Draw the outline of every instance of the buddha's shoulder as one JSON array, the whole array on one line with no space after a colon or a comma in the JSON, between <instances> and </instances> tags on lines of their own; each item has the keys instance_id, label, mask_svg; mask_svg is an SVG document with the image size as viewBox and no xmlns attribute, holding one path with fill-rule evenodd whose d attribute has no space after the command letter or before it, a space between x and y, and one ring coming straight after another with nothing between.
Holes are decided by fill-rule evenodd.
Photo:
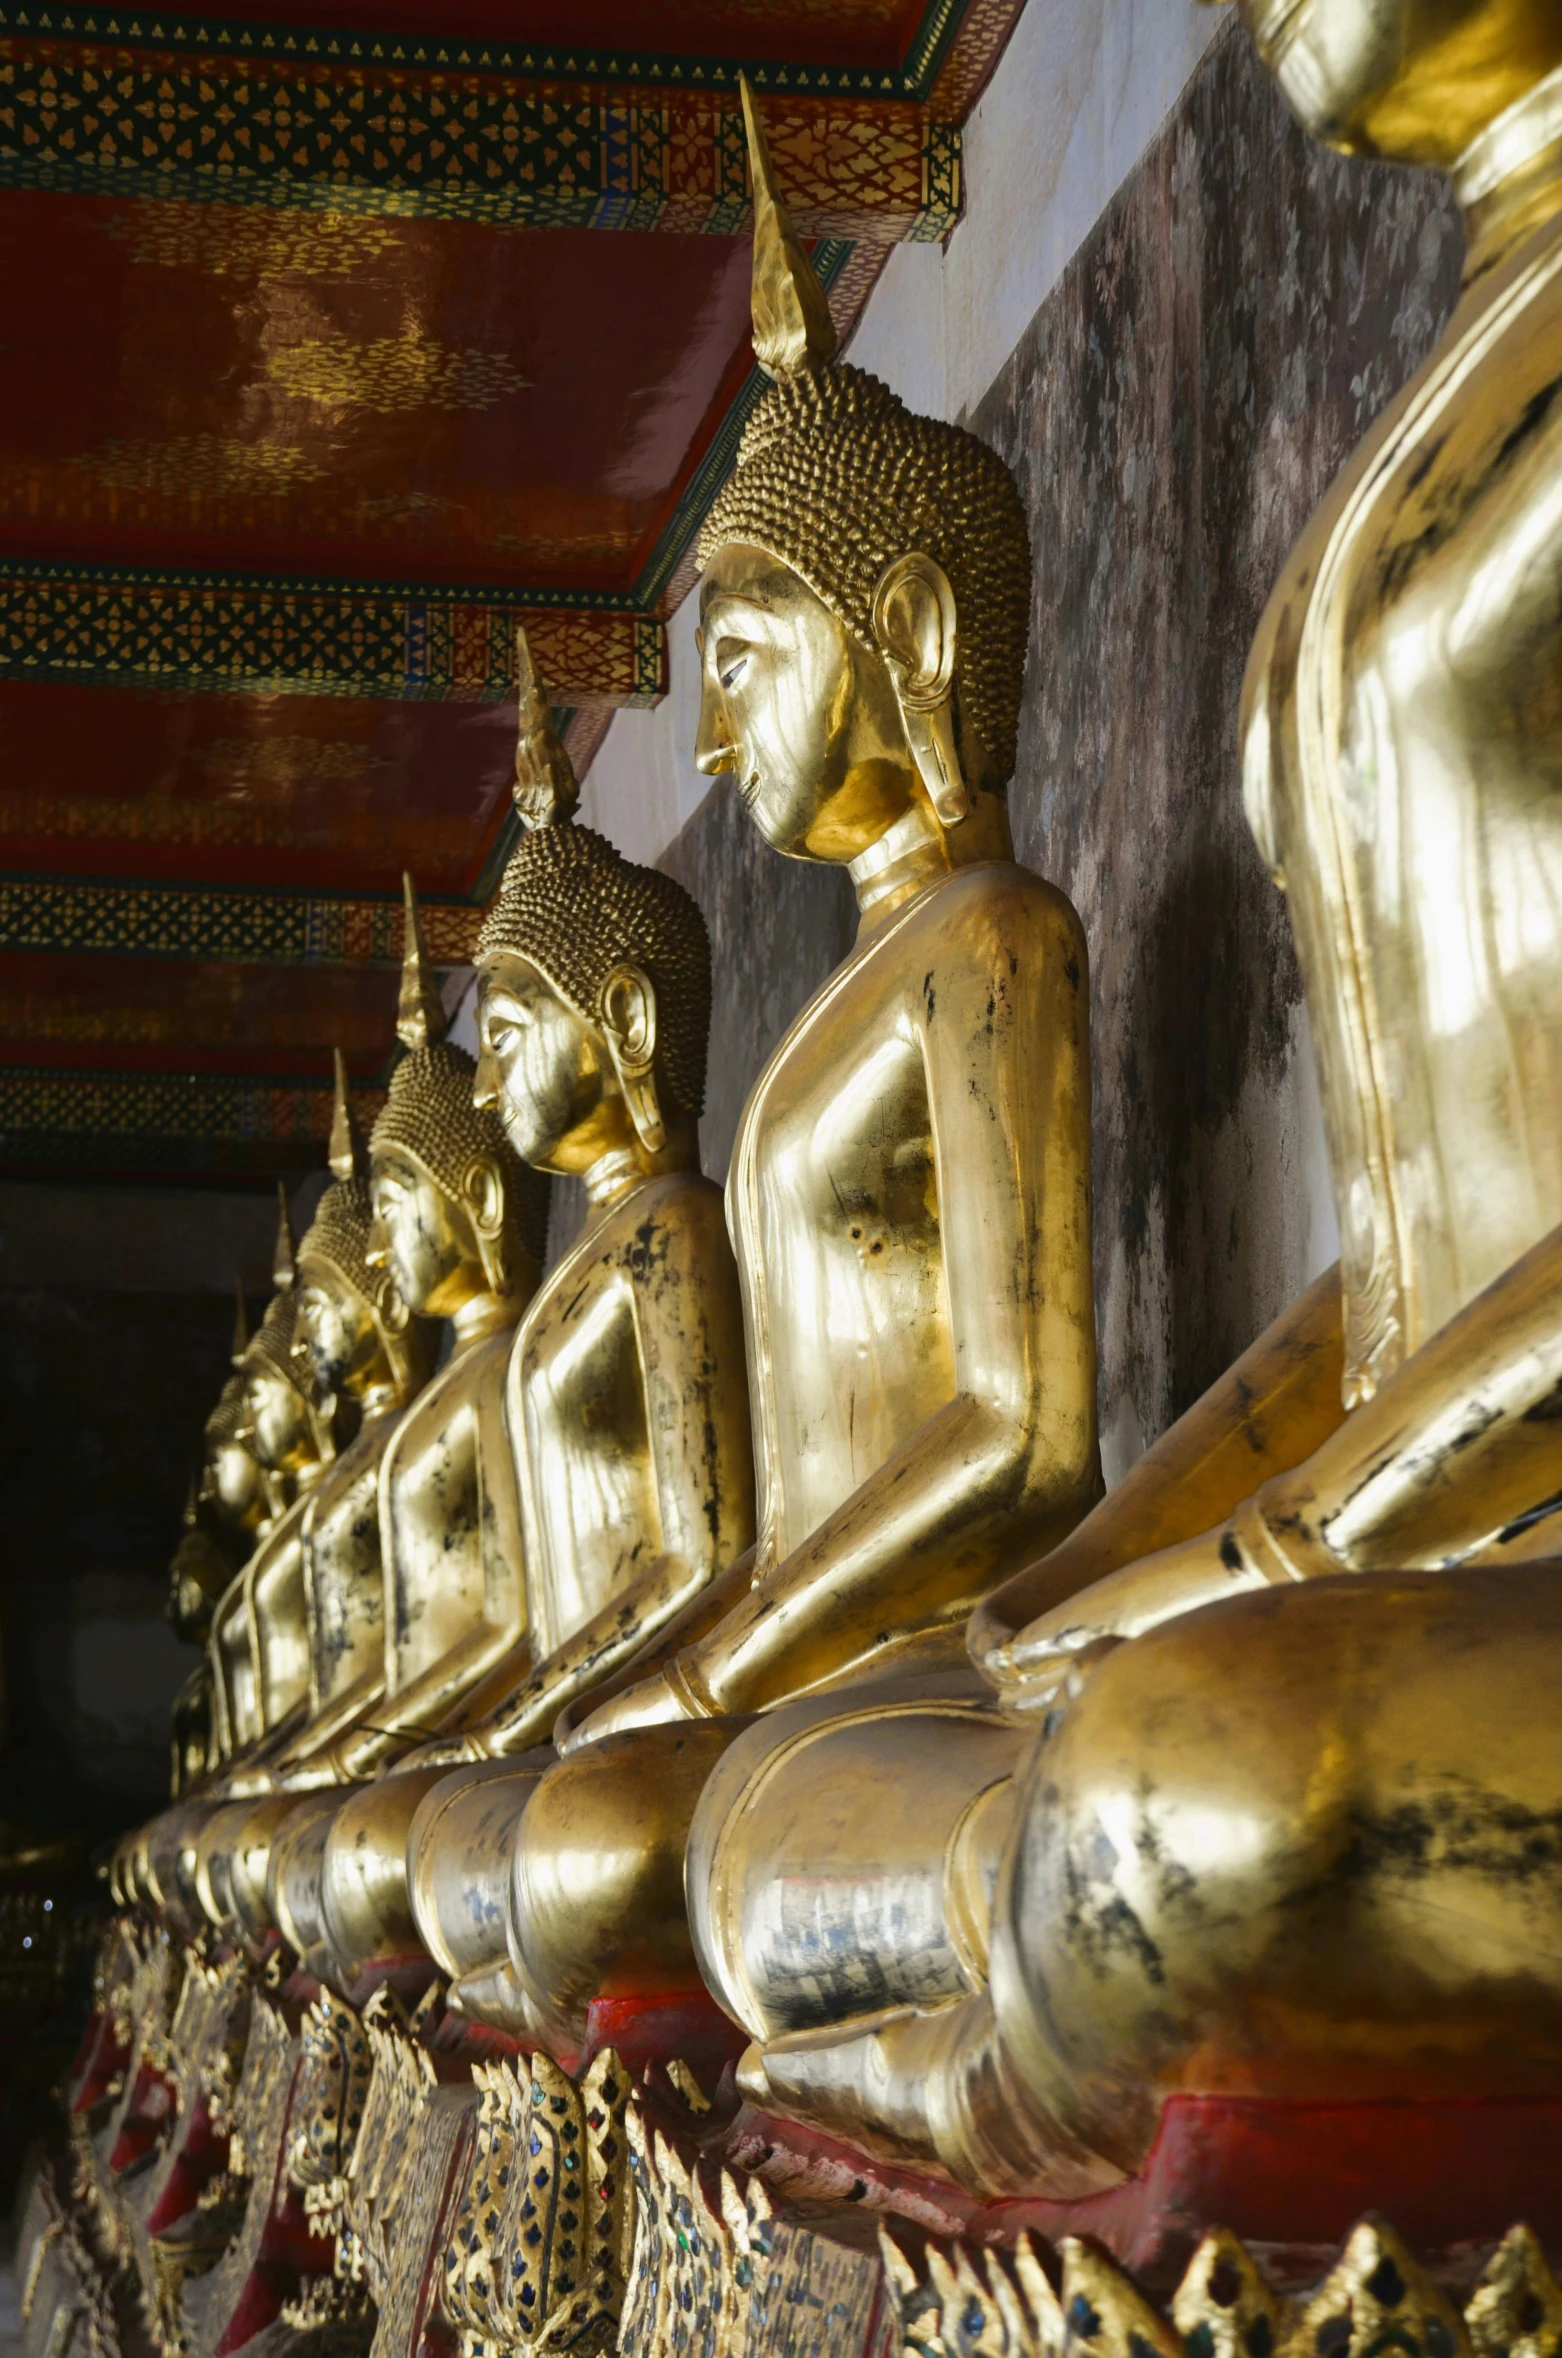
<instances>
[{"instance_id":1,"label":"buddha's shoulder","mask_svg":"<svg viewBox=\"0 0 1562 2358\"><path fill-rule=\"evenodd\" d=\"M1015 861L994 859L957 871L908 910L901 937L908 948L947 946L947 954L965 960L982 953L1033 957L1054 952L1068 957L1084 944L1082 924L1067 894L1044 877Z\"/></svg>"},{"instance_id":2,"label":"buddha's shoulder","mask_svg":"<svg viewBox=\"0 0 1562 2358\"><path fill-rule=\"evenodd\" d=\"M465 1410L482 1396L487 1387L501 1381L515 1329L503 1328L482 1338L436 1371L397 1422L384 1454L400 1464L458 1422Z\"/></svg>"},{"instance_id":3,"label":"buddha's shoulder","mask_svg":"<svg viewBox=\"0 0 1562 2358\"><path fill-rule=\"evenodd\" d=\"M590 1293L595 1271L600 1282L618 1282L624 1272L633 1280L664 1264L685 1235L701 1245L714 1233L726 1236L723 1189L696 1169L656 1173L606 1212L549 1273L524 1322L534 1331L560 1301L576 1302L583 1285Z\"/></svg>"}]
</instances>

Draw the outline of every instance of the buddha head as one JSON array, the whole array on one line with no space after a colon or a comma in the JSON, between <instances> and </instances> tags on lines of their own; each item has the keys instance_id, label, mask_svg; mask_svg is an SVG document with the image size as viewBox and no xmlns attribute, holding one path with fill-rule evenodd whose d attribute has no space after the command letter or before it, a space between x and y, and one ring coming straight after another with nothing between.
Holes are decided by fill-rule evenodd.
<instances>
[{"instance_id":1,"label":"buddha head","mask_svg":"<svg viewBox=\"0 0 1562 2358\"><path fill-rule=\"evenodd\" d=\"M166 1617L180 1641L203 1646L209 1633L214 1605L232 1579L236 1566L235 1556L223 1545L211 1508L203 1504L199 1485L192 1483L183 1516L180 1540L172 1557Z\"/></svg>"},{"instance_id":2,"label":"buddha head","mask_svg":"<svg viewBox=\"0 0 1562 2358\"><path fill-rule=\"evenodd\" d=\"M296 1475L317 1464L320 1454L320 1436L309 1377L297 1347L296 1254L285 1193L279 1186L280 1220L273 1275L277 1289L239 1364L250 1445L261 1466L273 1474Z\"/></svg>"},{"instance_id":3,"label":"buddha head","mask_svg":"<svg viewBox=\"0 0 1562 2358\"><path fill-rule=\"evenodd\" d=\"M367 1258L371 1267L386 1270L410 1311L438 1318L453 1316L477 1297L522 1298L535 1286L546 1241L547 1181L517 1157L494 1110L473 1104L475 1060L446 1038L443 1012L426 953L411 879L406 882L406 951L397 1029L404 1051L370 1140L370 1185L373 1215Z\"/></svg>"},{"instance_id":4,"label":"buddha head","mask_svg":"<svg viewBox=\"0 0 1562 2358\"><path fill-rule=\"evenodd\" d=\"M236 1535L253 1528L263 1511L259 1469L253 1448L242 1375L236 1369L226 1382L221 1396L205 1427L205 1460L199 1486L200 1501L211 1509L221 1523Z\"/></svg>"},{"instance_id":5,"label":"buddha head","mask_svg":"<svg viewBox=\"0 0 1562 2358\"><path fill-rule=\"evenodd\" d=\"M852 861L917 804L947 831L963 825L984 796L1000 795L1013 770L1028 626L1031 569L1025 519L1014 480L997 454L964 430L913 414L871 374L835 360L836 334L823 293L777 192L751 91L743 84L754 192L754 350L773 381L745 430L733 474L713 505L699 542L702 691L696 760L707 774L729 771L762 836L783 854Z\"/></svg>"},{"instance_id":6,"label":"buddha head","mask_svg":"<svg viewBox=\"0 0 1562 2358\"><path fill-rule=\"evenodd\" d=\"M1447 169L1496 118L1562 62L1562 15L1537 0L1322 0L1238 0L1262 58L1297 116L1313 134L1346 152Z\"/></svg>"},{"instance_id":7,"label":"buddha head","mask_svg":"<svg viewBox=\"0 0 1562 2358\"><path fill-rule=\"evenodd\" d=\"M694 1157L694 1129L703 1103L711 993L709 939L698 905L671 877L627 860L602 836L572 822L579 791L520 632L521 718L516 800L530 828L508 866L478 943L480 1053L476 1081L476 1104L497 1114L516 1153L538 1170L582 1173L616 1150L626 1150L644 1165Z\"/></svg>"},{"instance_id":8,"label":"buddha head","mask_svg":"<svg viewBox=\"0 0 1562 2358\"><path fill-rule=\"evenodd\" d=\"M352 1114L341 1051L336 1052L336 1094L329 1153L331 1179L299 1248L297 1338L319 1393L362 1401L372 1393L386 1392L403 1404L425 1379L432 1365L432 1333L427 1321L412 1318L387 1266L369 1261L374 1220L367 1154Z\"/></svg>"}]
</instances>

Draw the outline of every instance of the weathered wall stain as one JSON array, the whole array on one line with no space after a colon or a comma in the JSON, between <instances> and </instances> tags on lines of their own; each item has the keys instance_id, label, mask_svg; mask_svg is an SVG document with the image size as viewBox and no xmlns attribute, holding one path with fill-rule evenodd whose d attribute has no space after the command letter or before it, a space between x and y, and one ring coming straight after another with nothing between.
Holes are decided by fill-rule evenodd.
<instances>
[{"instance_id":1,"label":"weathered wall stain","mask_svg":"<svg viewBox=\"0 0 1562 2358\"><path fill-rule=\"evenodd\" d=\"M1019 856L1067 889L1084 918L1093 968L1096 1266L1105 1455L1114 1476L1205 1387L1330 1256L1331 1215L1314 1136L1300 986L1283 900L1264 872L1242 816L1236 734L1242 668L1266 596L1303 521L1373 418L1428 352L1455 297L1463 237L1442 181L1335 159L1300 133L1232 22L969 421L1016 469L1031 521L1035 583L1030 667L1011 807ZM844 876L779 859L757 839L731 794L718 789L689 821L664 862L700 900L711 928L716 981L704 1167L723 1172L744 1095L785 1025L850 944L852 907Z\"/></svg>"},{"instance_id":2,"label":"weathered wall stain","mask_svg":"<svg viewBox=\"0 0 1562 2358\"><path fill-rule=\"evenodd\" d=\"M1269 590L1304 520L1379 411L1430 350L1456 295L1463 234L1442 180L1336 159L1297 128L1233 20L971 421L1016 468L1031 516L1035 582L1031 660L1013 805L1018 854L1069 891L1084 918L1092 959L1097 1287L1102 1343L1102 1422L1116 1472L1211 1381L1333 1252L1323 1166L1304 1174L1310 1087L1300 983L1283 898L1264 872L1241 811L1237 721L1245 657Z\"/></svg>"}]
</instances>

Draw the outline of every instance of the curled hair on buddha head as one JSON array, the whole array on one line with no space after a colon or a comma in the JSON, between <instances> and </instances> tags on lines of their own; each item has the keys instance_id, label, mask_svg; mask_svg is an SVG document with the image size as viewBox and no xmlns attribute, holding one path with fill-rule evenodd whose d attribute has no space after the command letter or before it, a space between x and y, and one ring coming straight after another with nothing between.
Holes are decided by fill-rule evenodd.
<instances>
[{"instance_id":1,"label":"curled hair on buddha head","mask_svg":"<svg viewBox=\"0 0 1562 2358\"><path fill-rule=\"evenodd\" d=\"M399 1388L413 1388L425 1372L412 1317L388 1268L371 1265L369 1253L374 1214L369 1179L369 1157L351 1106L344 1058L340 1049L335 1051L334 1107L327 1160L333 1178L322 1194L310 1226L298 1248L298 1259L323 1262L359 1299L371 1315Z\"/></svg>"},{"instance_id":2,"label":"curled hair on buddha head","mask_svg":"<svg viewBox=\"0 0 1562 2358\"><path fill-rule=\"evenodd\" d=\"M370 1136L370 1157L391 1149L412 1158L451 1202L470 1209L468 1182L476 1166L486 1160L500 1173L507 1210L524 1250L539 1263L545 1253L549 1197L549 1179L523 1162L510 1145L497 1114L473 1103L476 1062L448 1038L442 1004L426 950L411 876L404 877L406 936L396 1031L405 1052L391 1074L387 1097Z\"/></svg>"},{"instance_id":3,"label":"curled hair on buddha head","mask_svg":"<svg viewBox=\"0 0 1562 2358\"><path fill-rule=\"evenodd\" d=\"M370 1194L367 1154L350 1104L344 1060L339 1049L335 1051L334 1105L328 1157L332 1180L321 1195L310 1226L298 1249L299 1261L310 1258L326 1262L377 1316L386 1286L386 1272L369 1266L368 1253L373 1211Z\"/></svg>"},{"instance_id":4,"label":"curled hair on buddha head","mask_svg":"<svg viewBox=\"0 0 1562 2358\"><path fill-rule=\"evenodd\" d=\"M244 1359L245 1369L261 1368L282 1378L307 1406L311 1404L307 1374L296 1349L297 1293L290 1280L288 1286L274 1294L263 1318L250 1341Z\"/></svg>"},{"instance_id":5,"label":"curled hair on buddha head","mask_svg":"<svg viewBox=\"0 0 1562 2358\"><path fill-rule=\"evenodd\" d=\"M235 1371L225 1382L217 1403L205 1422L204 1437L209 1459L220 1449L238 1441L247 1428L248 1416L242 1373L236 1371L242 1366L242 1352L235 1356ZM246 1327L243 1348L247 1352L249 1339Z\"/></svg>"},{"instance_id":6,"label":"curled hair on buddha head","mask_svg":"<svg viewBox=\"0 0 1562 2358\"><path fill-rule=\"evenodd\" d=\"M874 375L836 359L837 336L820 283L796 236L777 186L753 96L744 78L743 93L754 193L753 342L758 363L773 380L743 432L734 471L709 510L696 551L701 570L727 544L755 546L794 572L869 652L882 651L874 614L881 584L895 563L919 553L939 565L953 590L958 614L957 696L990 761L992 778L1007 782L1014 769L1029 621L1032 568L1025 514L1014 479L999 454L964 429L913 413Z\"/></svg>"},{"instance_id":7,"label":"curled hair on buddha head","mask_svg":"<svg viewBox=\"0 0 1562 2358\"><path fill-rule=\"evenodd\" d=\"M656 1060L670 1098L681 1113L696 1118L703 1108L711 999L710 939L699 906L673 877L626 859L604 836L574 822L579 792L567 752L559 739L522 628L518 633L520 712L515 803L528 830L509 864L477 941L477 961L509 952L528 961L583 1022L602 1029L613 977L626 966L642 971L656 989Z\"/></svg>"}]
</instances>

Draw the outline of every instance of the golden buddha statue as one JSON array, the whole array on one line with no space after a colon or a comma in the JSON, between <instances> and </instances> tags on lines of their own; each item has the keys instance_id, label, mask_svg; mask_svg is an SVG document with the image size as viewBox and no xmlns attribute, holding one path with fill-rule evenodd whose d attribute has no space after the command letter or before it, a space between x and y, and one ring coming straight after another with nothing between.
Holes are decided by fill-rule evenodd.
<instances>
[{"instance_id":1,"label":"golden buddha statue","mask_svg":"<svg viewBox=\"0 0 1562 2358\"><path fill-rule=\"evenodd\" d=\"M496 1115L473 1105L474 1060L449 1040L409 880L406 953L397 1028L404 1050L370 1141L371 1229L365 1255L369 1268L385 1268L412 1313L452 1324L454 1351L396 1422L379 1463L379 1525L384 1621L383 1686L345 1729L311 1752L312 1772L343 1784L374 1779L336 1809L326 1844L319 1807L298 1814L317 1828L306 1857L279 1834L270 1861L268 1895L279 1922L299 1951L319 1955L327 1936L344 1987L369 1963L421 1952L405 1901L404 1836L417 1800L443 1770L381 1776L418 1740L435 1734L470 1691L524 1640L526 1604L520 1502L504 1417L504 1373L515 1325L536 1287L545 1240L548 1181L519 1162ZM400 1889L400 1911L380 1904L387 1870Z\"/></svg>"},{"instance_id":2,"label":"golden buddha statue","mask_svg":"<svg viewBox=\"0 0 1562 2358\"><path fill-rule=\"evenodd\" d=\"M512 2019L505 1930L509 1835L533 1783L555 1756L548 1738L563 1708L578 1707L753 1544L753 1476L740 1295L719 1189L700 1174L697 1136L710 1010L709 945L698 907L671 877L627 861L601 836L572 822L578 788L531 667L523 636L517 800L529 825L480 936L478 1105L500 1116L514 1149L536 1169L580 1177L589 1207L583 1229L532 1302L509 1356L505 1412L520 1471L528 1635L465 1702L452 1733L410 1756L417 1769L470 1763L432 1788L413 1826L408 1853L413 1909L430 1953L457 1984L454 2003Z\"/></svg>"},{"instance_id":3,"label":"golden buddha statue","mask_svg":"<svg viewBox=\"0 0 1562 2358\"><path fill-rule=\"evenodd\" d=\"M308 1370L314 1397L344 1403L359 1416L358 1430L311 1491L299 1528L299 1563L309 1659L304 1724L245 1773L244 1788L262 1798L233 1803L202 1833L201 1850L214 1891L226 1891L245 1928L258 1937L269 1927L267 1876L272 1838L294 1808L297 1789L336 1782L321 1756L327 1744L377 1703L384 1689L383 1581L379 1510L379 1469L400 1417L432 1366L432 1329L407 1311L387 1269L369 1263L373 1218L367 1160L351 1111L340 1051L328 1163L333 1175L297 1252L295 1355Z\"/></svg>"},{"instance_id":4,"label":"golden buddha statue","mask_svg":"<svg viewBox=\"0 0 1562 2358\"><path fill-rule=\"evenodd\" d=\"M1465 288L1444 340L1345 468L1291 556L1257 635L1243 702L1244 799L1260 843L1289 896L1317 1048L1342 1241L1340 1393L1325 1413L1313 1379L1336 1353L1318 1292L1289 1324L1312 1335L1308 1371L1282 1338L1267 1374L1300 1415L1274 1417L1238 1486L1241 1385L1228 1381L1166 1440L1117 1541L1113 1501L972 1617L971 1648L1013 1727L1033 1729L1023 1777L971 1799L994 1828L994 1873L947 1896L960 1969L935 1996L870 2005L803 1986L796 1966L839 1917L852 1863L834 1860L778 1939L763 1909L803 1832L779 1824L754 1735L727 1756L702 1805L689 1861L706 1969L761 2045L743 2077L771 2103L989 2191L1092 2195L1142 2168L1169 2098L1326 2099L1347 2107L1555 2093L1562 2076L1561 1752L1549 1698L1562 1657L1561 1526L1556 1424L1562 1385L1562 829L1551 801L1562 596L1549 542L1562 456L1562 23L1472 0L1431 17L1400 0L1244 7L1263 57L1308 125L1346 150L1450 169L1468 224ZM892 1843L859 1860L857 1926L891 1927L883 1897L917 1883ZM860 1743L855 1805L895 1767L869 1730ZM815 1779L845 1775L813 1747Z\"/></svg>"},{"instance_id":5,"label":"golden buddha statue","mask_svg":"<svg viewBox=\"0 0 1562 2358\"><path fill-rule=\"evenodd\" d=\"M1014 863L1002 790L1014 764L1031 582L1024 519L1013 481L994 453L965 431L911 415L876 379L833 361L835 337L824 298L786 218L747 94L755 196L755 352L776 381L756 411L702 538L700 767L730 774L762 835L784 854L846 864L861 911L855 949L801 1013L754 1086L728 1180L728 1216L744 1293L760 1514L755 1560L716 1595L721 1618L663 1635L655 1667L583 1720L530 1800L514 1844L509 1933L514 1974L559 2050L576 2045L593 1998L698 1988L684 1900L684 1841L701 1785L751 1715L868 1682L933 1695L957 1722L973 1685L962 1637L971 1606L1009 1572L1068 1531L1099 1493L1090 1227L1088 988L1082 928L1064 895ZM872 1792L872 1808L929 1818L937 1800L906 1776Z\"/></svg>"},{"instance_id":6,"label":"golden buddha statue","mask_svg":"<svg viewBox=\"0 0 1562 2358\"><path fill-rule=\"evenodd\" d=\"M299 1346L295 1248L284 1210L277 1266L279 1288L244 1358L245 1397L256 1457L285 1505L261 1530L253 1555L216 1612L213 1637L224 1668L231 1672L232 1741L223 1776L229 1794L264 1788L265 1771L255 1753L268 1736L275 1751L285 1724L291 1731L307 1709L309 1666L308 1623L303 1567L303 1536L307 1510L334 1451L331 1434L336 1403L318 1398Z\"/></svg>"},{"instance_id":7,"label":"golden buddha statue","mask_svg":"<svg viewBox=\"0 0 1562 2358\"><path fill-rule=\"evenodd\" d=\"M273 1273L278 1286L260 1326L239 1355L236 1394L228 1390L208 1426L208 1455L215 1485L225 1485L236 1503L258 1481L261 1505L254 1552L213 1605L206 1647L212 1718L207 1775L198 1794L165 1811L147 1830L148 1897L191 1933L211 1920L210 1896L200 1888L198 1848L215 1814L253 1774L269 1733L298 1702L292 1672L304 1616L298 1528L322 1465L322 1420L295 1355L294 1245L284 1196ZM256 1574L264 1572L265 1626L256 1613Z\"/></svg>"}]
</instances>

